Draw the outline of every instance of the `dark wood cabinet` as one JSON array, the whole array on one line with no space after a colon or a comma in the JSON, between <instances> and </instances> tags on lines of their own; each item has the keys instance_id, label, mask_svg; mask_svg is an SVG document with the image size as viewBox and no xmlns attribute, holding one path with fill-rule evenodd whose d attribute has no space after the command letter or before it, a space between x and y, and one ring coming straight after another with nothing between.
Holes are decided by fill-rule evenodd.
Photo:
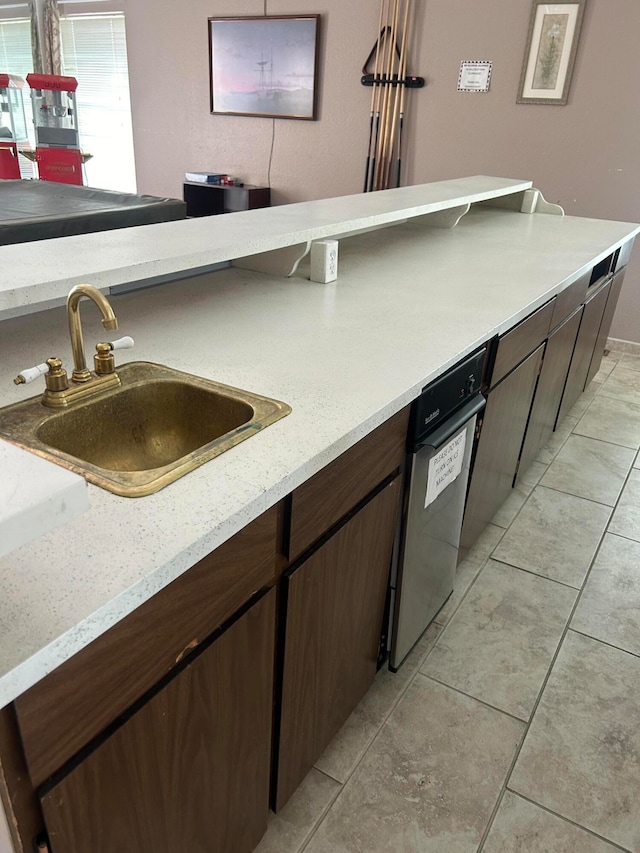
<instances>
[{"instance_id":1,"label":"dark wood cabinet","mask_svg":"<svg viewBox=\"0 0 640 853\"><path fill-rule=\"evenodd\" d=\"M400 491L400 476L385 486L319 548L284 576L286 607L282 661L281 716L278 739L277 778L274 806L278 809L282 807L372 684L375 674Z\"/></svg>"},{"instance_id":2,"label":"dark wood cabinet","mask_svg":"<svg viewBox=\"0 0 640 853\"><path fill-rule=\"evenodd\" d=\"M188 217L200 217L268 207L270 206L270 187L242 186L229 186L213 184L192 182L184 182L183 187L183 198L187 207L186 213Z\"/></svg>"},{"instance_id":3,"label":"dark wood cabinet","mask_svg":"<svg viewBox=\"0 0 640 853\"><path fill-rule=\"evenodd\" d=\"M114 853L152 850L156 853L250 853L262 837L268 821L275 598L274 589L263 596L214 641L72 769L42 795L41 801L53 853Z\"/></svg>"},{"instance_id":4,"label":"dark wood cabinet","mask_svg":"<svg viewBox=\"0 0 640 853\"><path fill-rule=\"evenodd\" d=\"M460 556L464 556L510 492L510 488L523 476L556 427L570 410L599 369L625 273L625 266L630 254L630 244L626 244L618 252L608 256L578 278L553 299L501 337L497 343L487 404L468 493L462 532ZM527 350L539 345L535 355L540 369L533 372L531 357L512 370ZM544 351L542 362L538 356Z\"/></svg>"},{"instance_id":5,"label":"dark wood cabinet","mask_svg":"<svg viewBox=\"0 0 640 853\"><path fill-rule=\"evenodd\" d=\"M507 497L513 485L539 372L544 347L543 343L489 393L482 423L467 499L461 537L461 556L465 555Z\"/></svg>"},{"instance_id":6,"label":"dark wood cabinet","mask_svg":"<svg viewBox=\"0 0 640 853\"><path fill-rule=\"evenodd\" d=\"M516 481L521 478L549 440L553 432L559 407L581 320L583 307L577 310L550 334L545 347L542 366L519 463Z\"/></svg>"},{"instance_id":7,"label":"dark wood cabinet","mask_svg":"<svg viewBox=\"0 0 640 853\"><path fill-rule=\"evenodd\" d=\"M28 767L33 785L38 786L109 725L163 677L187 654L237 611L257 591L275 583L277 508L274 506L94 641L17 699L15 705Z\"/></svg>"},{"instance_id":8,"label":"dark wood cabinet","mask_svg":"<svg viewBox=\"0 0 640 853\"><path fill-rule=\"evenodd\" d=\"M585 387L589 370L592 360L594 349L610 292L611 284L611 278L586 299L579 329L557 419L557 424L561 422L577 401Z\"/></svg>"},{"instance_id":9,"label":"dark wood cabinet","mask_svg":"<svg viewBox=\"0 0 640 853\"><path fill-rule=\"evenodd\" d=\"M398 471L404 460L409 412L408 406L395 415L349 449L292 493L291 499L290 532L288 554L290 561L296 559L319 538L350 511L387 477Z\"/></svg>"},{"instance_id":10,"label":"dark wood cabinet","mask_svg":"<svg viewBox=\"0 0 640 853\"><path fill-rule=\"evenodd\" d=\"M593 353L586 380L585 387L589 384L600 368L611 326L626 272L626 268L622 268L616 272L611 282L609 292L597 337L595 343Z\"/></svg>"},{"instance_id":11,"label":"dark wood cabinet","mask_svg":"<svg viewBox=\"0 0 640 853\"><path fill-rule=\"evenodd\" d=\"M266 828L269 801L275 623L276 546L279 538L281 506L274 506L30 689L0 715L0 770L7 781L15 828L24 851L31 850L35 832L47 831L54 853L170 851L252 851ZM9 753L5 735L10 725L15 737L15 753ZM10 779L3 763L11 757Z\"/></svg>"}]
</instances>

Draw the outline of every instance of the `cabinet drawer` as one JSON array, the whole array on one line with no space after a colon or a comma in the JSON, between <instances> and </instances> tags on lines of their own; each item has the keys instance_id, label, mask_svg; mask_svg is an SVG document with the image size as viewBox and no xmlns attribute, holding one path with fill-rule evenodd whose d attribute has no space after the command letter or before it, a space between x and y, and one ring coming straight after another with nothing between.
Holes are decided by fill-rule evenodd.
<instances>
[{"instance_id":1,"label":"cabinet drawer","mask_svg":"<svg viewBox=\"0 0 640 853\"><path fill-rule=\"evenodd\" d=\"M290 536L288 556L290 560L297 558L314 542L343 517L384 479L403 464L409 413L408 406L360 441L293 492L291 502Z\"/></svg>"},{"instance_id":2,"label":"cabinet drawer","mask_svg":"<svg viewBox=\"0 0 640 853\"><path fill-rule=\"evenodd\" d=\"M589 284L591 272L589 271L574 282L557 295L551 323L551 328L555 328L561 323L581 304L585 301Z\"/></svg>"},{"instance_id":3,"label":"cabinet drawer","mask_svg":"<svg viewBox=\"0 0 640 853\"><path fill-rule=\"evenodd\" d=\"M245 603L254 592L274 582L275 568L277 507L273 507L174 581L16 700L15 706L29 772L34 786L40 784L148 690L182 658L186 650L195 647Z\"/></svg>"},{"instance_id":4,"label":"cabinet drawer","mask_svg":"<svg viewBox=\"0 0 640 853\"><path fill-rule=\"evenodd\" d=\"M492 374L491 385L494 386L545 340L550 329L555 306L555 297L517 325L499 339L497 351Z\"/></svg>"}]
</instances>

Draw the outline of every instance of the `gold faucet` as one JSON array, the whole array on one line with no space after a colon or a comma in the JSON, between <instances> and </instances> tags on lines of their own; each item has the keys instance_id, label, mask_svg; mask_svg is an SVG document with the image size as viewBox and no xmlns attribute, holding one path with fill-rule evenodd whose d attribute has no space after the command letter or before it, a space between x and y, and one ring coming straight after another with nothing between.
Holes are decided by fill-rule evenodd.
<instances>
[{"instance_id":1,"label":"gold faucet","mask_svg":"<svg viewBox=\"0 0 640 853\"><path fill-rule=\"evenodd\" d=\"M72 288L67 299L67 311L74 365L70 384L60 359L52 357L43 363L23 371L13 382L18 385L30 382L40 376L44 376L46 386L42 399L43 405L51 407L65 407L76 401L120 385L120 380L115 370L113 350L132 347L134 343L132 338L126 337L112 342L98 343L94 357L95 373L87 369L79 308L81 300L85 297L91 299L98 307L102 315L102 323L105 329L114 330L118 328L118 322L111 306L105 296L90 284L81 284Z\"/></svg>"},{"instance_id":2,"label":"gold faucet","mask_svg":"<svg viewBox=\"0 0 640 853\"><path fill-rule=\"evenodd\" d=\"M93 286L88 284L80 284L73 287L68 295L67 302L68 320L74 364L72 378L73 382L83 383L91 380L92 375L86 364L83 337L80 316L80 303L83 297L91 299L98 307L102 315L102 324L105 330L116 330L118 326L117 318L111 306L105 296Z\"/></svg>"}]
</instances>

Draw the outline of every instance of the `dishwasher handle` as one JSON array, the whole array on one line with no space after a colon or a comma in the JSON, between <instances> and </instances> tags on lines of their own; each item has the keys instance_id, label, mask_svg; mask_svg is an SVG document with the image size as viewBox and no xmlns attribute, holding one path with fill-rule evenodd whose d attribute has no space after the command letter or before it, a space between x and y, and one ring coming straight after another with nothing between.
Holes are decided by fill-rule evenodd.
<instances>
[{"instance_id":1,"label":"dishwasher handle","mask_svg":"<svg viewBox=\"0 0 640 853\"><path fill-rule=\"evenodd\" d=\"M478 394L472 398L460 409L437 429L433 432L421 438L421 440L414 445L411 452L416 452L425 447L431 447L436 451L444 444L470 420L485 407L486 401L482 394Z\"/></svg>"}]
</instances>

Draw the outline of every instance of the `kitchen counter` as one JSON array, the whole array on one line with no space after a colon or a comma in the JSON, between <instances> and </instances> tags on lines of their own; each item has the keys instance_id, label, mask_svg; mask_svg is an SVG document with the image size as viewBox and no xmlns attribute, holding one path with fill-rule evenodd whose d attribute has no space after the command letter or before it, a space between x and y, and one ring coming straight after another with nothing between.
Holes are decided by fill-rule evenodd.
<instances>
[{"instance_id":1,"label":"kitchen counter","mask_svg":"<svg viewBox=\"0 0 640 853\"><path fill-rule=\"evenodd\" d=\"M341 241L338 282L322 285L306 281L304 267L290 280L234 268L111 298L123 334L133 335L137 347L120 360L150 360L280 399L294 409L287 417L157 493L142 499L121 498L89 485L90 510L57 533L50 533L0 559L0 707L12 700L410 402L428 382L493 335L507 330L640 230L634 224L515 212L484 207L474 210L452 230L426 227L419 219ZM65 311L54 309L0 323L0 406L28 396L9 382L21 369L55 353L70 361ZM83 326L88 349L104 336L95 307L83 305Z\"/></svg>"},{"instance_id":2,"label":"kitchen counter","mask_svg":"<svg viewBox=\"0 0 640 853\"><path fill-rule=\"evenodd\" d=\"M393 224L412 217L432 215L452 208L526 192L532 182L482 176L467 178L294 204L230 214L213 219L206 217L179 223L162 223L57 240L44 240L35 245L1 247L2 267L13 273L0 281L0 318L19 315L27 311L62 303L72 285L88 281L100 289L145 280L161 280L197 271L209 271L222 262L362 229Z\"/></svg>"},{"instance_id":3,"label":"kitchen counter","mask_svg":"<svg viewBox=\"0 0 640 853\"><path fill-rule=\"evenodd\" d=\"M5 441L0 441L0 470L2 474L0 481L0 557L36 538L69 522L89 508L86 481L80 476L59 466L53 465L32 453Z\"/></svg>"}]
</instances>

